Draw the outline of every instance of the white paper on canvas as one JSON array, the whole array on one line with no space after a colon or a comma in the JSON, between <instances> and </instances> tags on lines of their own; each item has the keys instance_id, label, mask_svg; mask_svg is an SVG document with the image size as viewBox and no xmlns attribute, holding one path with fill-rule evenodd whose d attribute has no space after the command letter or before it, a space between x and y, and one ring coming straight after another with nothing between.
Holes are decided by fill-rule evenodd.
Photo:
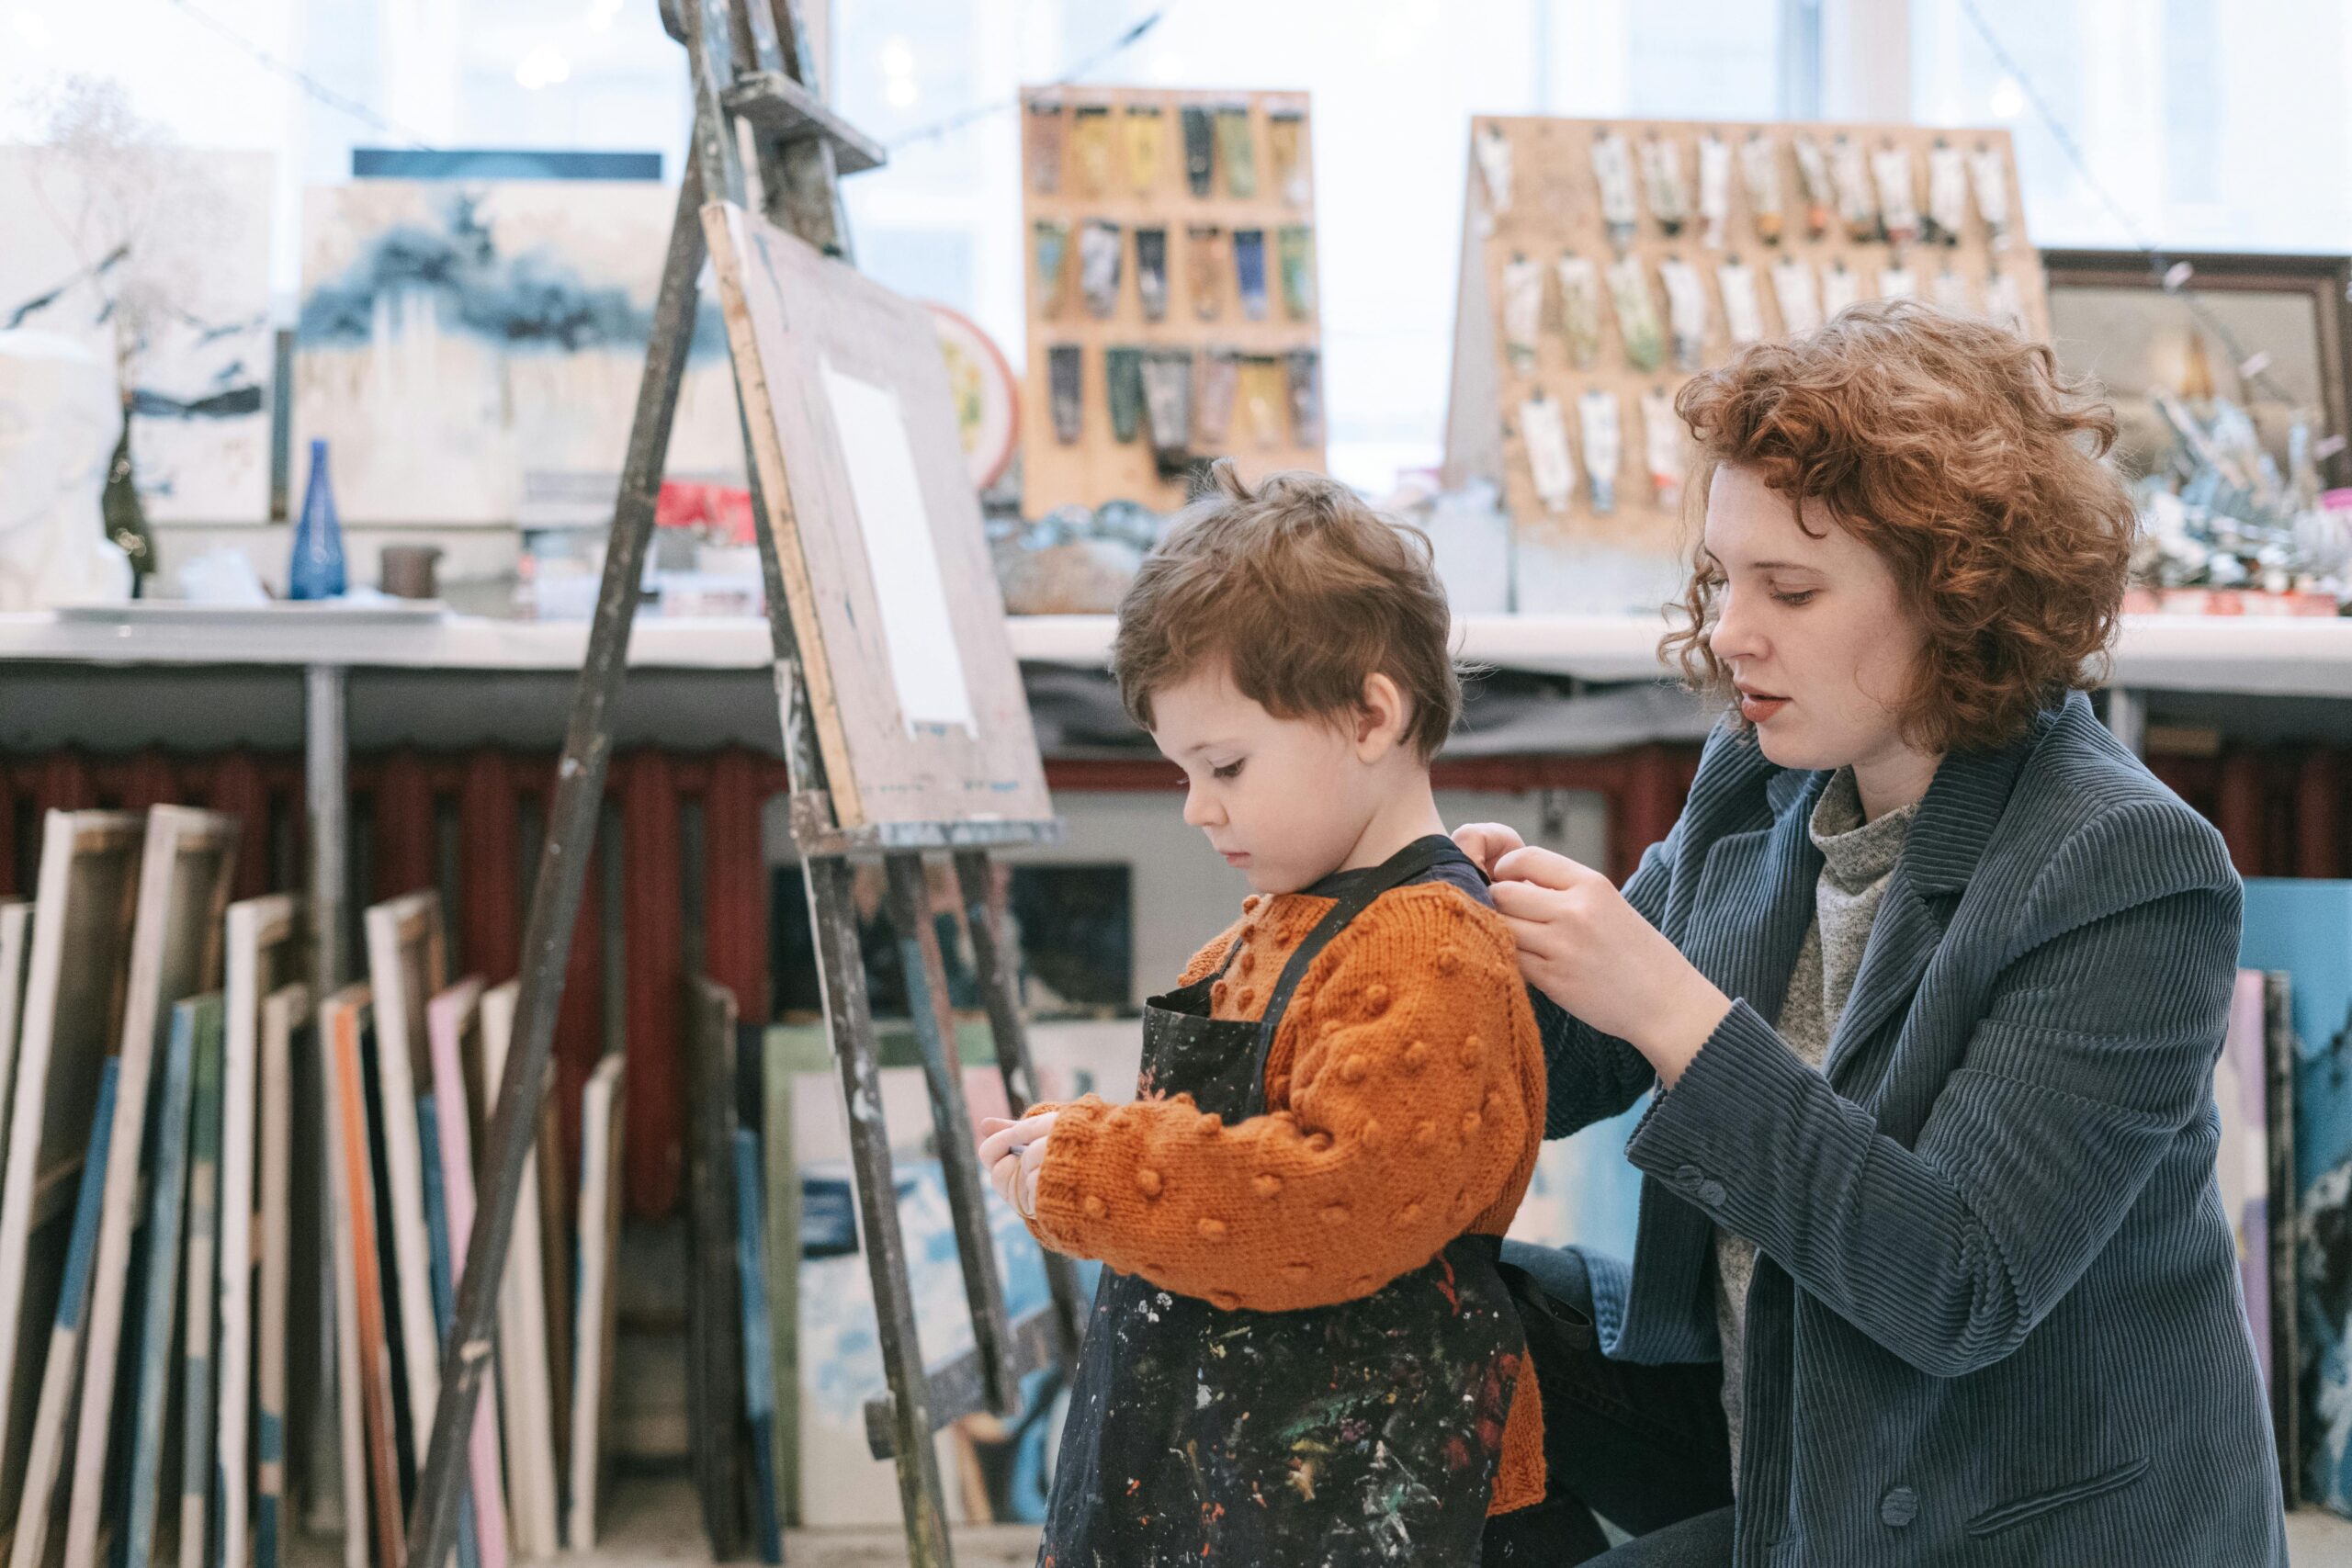
<instances>
[{"instance_id":1,"label":"white paper on canvas","mask_svg":"<svg viewBox=\"0 0 2352 1568\"><path fill-rule=\"evenodd\" d=\"M910 733L921 728L958 727L977 734L972 698L954 630L928 513L921 491L915 458L898 399L892 390L842 373L828 361L820 361L820 371L839 435L859 526L880 611L881 628L905 724Z\"/></svg>"}]
</instances>

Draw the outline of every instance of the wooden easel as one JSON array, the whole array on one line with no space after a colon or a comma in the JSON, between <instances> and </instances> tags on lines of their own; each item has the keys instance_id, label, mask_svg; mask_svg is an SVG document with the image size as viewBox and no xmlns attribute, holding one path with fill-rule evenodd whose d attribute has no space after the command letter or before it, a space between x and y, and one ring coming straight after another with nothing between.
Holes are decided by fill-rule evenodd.
<instances>
[{"instance_id":1,"label":"wooden easel","mask_svg":"<svg viewBox=\"0 0 2352 1568\"><path fill-rule=\"evenodd\" d=\"M1026 1374L1073 1355L1080 1325L1075 1275L1067 1260L1048 1257L1051 1304L1019 1325L1009 1320L987 1219L939 949L925 897L924 851L952 852L1008 1096L1017 1112L1037 1098L989 850L1052 839L1055 821L840 821L811 706L800 631L797 633L775 519L756 460L750 465L791 791L791 825L803 857L827 1017L848 1116L855 1182L889 1395L868 1407L869 1443L878 1456L895 1455L911 1563L941 1568L952 1562L932 1435L948 1422L982 1410L1012 1414ZM620 684L673 415L696 319L698 282L708 252L702 213L707 200L746 201L742 142L752 147L762 211L770 222L844 262L851 253L838 178L882 164L885 152L822 103L797 0L661 0L665 28L685 47L695 98L693 136L659 292L603 576L526 922L516 1023L481 1176L485 1199L475 1222L408 1539L408 1568L443 1568L453 1547L474 1404L490 1361L499 1282L550 1072L550 1042L612 746L608 710ZM976 1338L973 1352L928 1375L920 1351L898 1213L852 889L852 855L878 853L886 863L890 913L908 963L910 1009L923 1059ZM739 391L748 369L738 352Z\"/></svg>"}]
</instances>

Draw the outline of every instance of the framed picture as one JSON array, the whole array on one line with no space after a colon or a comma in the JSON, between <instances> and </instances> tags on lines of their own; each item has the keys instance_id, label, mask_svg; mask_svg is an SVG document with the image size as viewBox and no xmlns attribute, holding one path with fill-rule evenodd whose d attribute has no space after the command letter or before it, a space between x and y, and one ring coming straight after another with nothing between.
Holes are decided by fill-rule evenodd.
<instances>
[{"instance_id":1,"label":"framed picture","mask_svg":"<svg viewBox=\"0 0 2352 1568\"><path fill-rule=\"evenodd\" d=\"M2044 251L2052 340L2065 368L2099 378L2115 402L2122 428L2118 455L2129 476L2143 474L2171 443L2152 395L2166 390L2192 403L2219 397L2238 403L2252 417L2266 451L2286 469L2290 432L2298 421L2308 422L2322 479L2331 487L2352 483L2352 458L2327 438L2352 434L2347 409L2347 366L2352 366L2352 310L2346 310L2352 257L2224 254L2168 254L2168 261L2190 265L2189 298L2164 288L2164 279L2137 251Z\"/></svg>"}]
</instances>

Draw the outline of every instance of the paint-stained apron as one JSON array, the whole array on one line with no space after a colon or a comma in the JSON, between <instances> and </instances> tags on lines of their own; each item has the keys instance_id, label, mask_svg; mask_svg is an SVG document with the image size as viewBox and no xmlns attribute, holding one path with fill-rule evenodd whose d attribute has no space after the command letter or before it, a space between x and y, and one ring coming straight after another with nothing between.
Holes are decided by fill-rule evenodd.
<instances>
[{"instance_id":1,"label":"paint-stained apron","mask_svg":"<svg viewBox=\"0 0 2352 1568\"><path fill-rule=\"evenodd\" d=\"M1475 1564L1523 1343L1519 1321L1498 1271L1498 1238L1464 1235L1420 1269L1357 1301L1293 1312L1227 1311L1105 1268L1087 1330L1059 1452L1040 1568L1163 1568L1222 1562L1248 1568ZM1266 1058L1292 993L1318 953L1381 892L1421 878L1439 863L1464 859L1450 841L1432 835L1350 885L1288 961L1258 1023L1209 1018L1212 976L1150 1000L1145 1009L1141 1086L1149 1096L1192 1095L1201 1111L1234 1120L1264 1113Z\"/></svg>"}]
</instances>

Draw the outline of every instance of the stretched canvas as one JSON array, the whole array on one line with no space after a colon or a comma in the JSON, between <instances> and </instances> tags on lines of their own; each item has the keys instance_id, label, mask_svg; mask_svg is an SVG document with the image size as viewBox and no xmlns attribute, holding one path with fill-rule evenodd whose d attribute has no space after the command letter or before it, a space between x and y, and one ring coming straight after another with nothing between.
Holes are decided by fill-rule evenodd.
<instances>
[{"instance_id":1,"label":"stretched canvas","mask_svg":"<svg viewBox=\"0 0 2352 1568\"><path fill-rule=\"evenodd\" d=\"M553 181L469 182L371 180L313 189L306 196L293 412L296 439L325 438L341 518L348 524L601 525L609 524L674 209L675 190L647 182ZM707 305L697 327L669 449L670 474L707 482L744 483L741 434L725 339L716 309Z\"/></svg>"},{"instance_id":2,"label":"stretched canvas","mask_svg":"<svg viewBox=\"0 0 2352 1568\"><path fill-rule=\"evenodd\" d=\"M141 818L122 812L50 812L44 819L36 909L17 1044L5 1180L0 1180L0 1518L18 1517L19 1492L34 1438L34 1390L42 1387L48 1346L40 1332L58 1313L76 1218L68 1200L91 1138L92 1115L106 1065L119 1036L144 828ZM86 1316L76 1313L76 1336L86 1327Z\"/></svg>"},{"instance_id":3,"label":"stretched canvas","mask_svg":"<svg viewBox=\"0 0 2352 1568\"><path fill-rule=\"evenodd\" d=\"M104 156L20 145L0 148L0 213L7 214L7 243L0 246L0 329L23 328L68 336L129 373L134 477L151 521L223 523L266 521L269 505L274 345L269 312L269 241L274 161L267 152L152 147L119 150Z\"/></svg>"},{"instance_id":4,"label":"stretched canvas","mask_svg":"<svg viewBox=\"0 0 2352 1568\"><path fill-rule=\"evenodd\" d=\"M219 986L224 926L239 830L235 818L181 807L155 806L147 812L120 1038L119 1095L95 1265L98 1283L90 1303L81 1408L75 1439L64 1557L68 1568L98 1568L102 1528L116 1523L112 1455L125 1452L124 1441L110 1446L118 1371L129 1377L139 1344L127 1340L126 1295L111 1282L131 1280L142 1173L147 1161L142 1144L152 1075L177 1002Z\"/></svg>"},{"instance_id":5,"label":"stretched canvas","mask_svg":"<svg viewBox=\"0 0 2352 1568\"><path fill-rule=\"evenodd\" d=\"M280 987L295 978L300 959L301 900L282 894L234 903L227 912L223 1115L220 1154L217 1487L224 1568L247 1568L250 1435L254 1359L254 1276L266 1249L254 1246L255 1173L274 1156L283 1162L286 1151L255 1134L263 1096L265 1010ZM262 1342L261 1357L284 1368L283 1258L274 1285L282 1296L274 1309L266 1302L261 1311L278 1314L278 1336ZM277 1190L283 1203L286 1179L281 1164ZM283 1032L276 1043L281 1054L288 1048ZM288 1135L282 1120L275 1136Z\"/></svg>"}]
</instances>

